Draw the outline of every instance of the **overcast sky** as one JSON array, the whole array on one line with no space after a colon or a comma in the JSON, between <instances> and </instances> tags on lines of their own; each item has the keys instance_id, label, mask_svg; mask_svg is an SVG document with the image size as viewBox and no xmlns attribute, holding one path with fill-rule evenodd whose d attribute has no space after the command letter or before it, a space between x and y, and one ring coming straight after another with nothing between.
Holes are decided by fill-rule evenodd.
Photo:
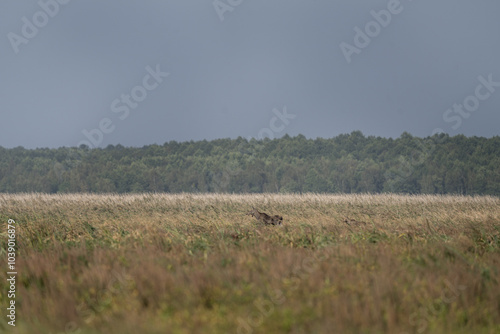
<instances>
[{"instance_id":1,"label":"overcast sky","mask_svg":"<svg viewBox=\"0 0 500 334\"><path fill-rule=\"evenodd\" d=\"M405 131L417 136L428 136L437 131L449 133L492 137L500 134L500 0L400 0L341 1L329 0L173 0L166 1L99 0L76 0L0 1L0 147L49 147L76 146L82 143L102 147L112 144L139 146L175 140L179 141L224 138L296 135L300 133L309 138L328 137L360 129L365 135L398 137Z\"/></svg>"}]
</instances>

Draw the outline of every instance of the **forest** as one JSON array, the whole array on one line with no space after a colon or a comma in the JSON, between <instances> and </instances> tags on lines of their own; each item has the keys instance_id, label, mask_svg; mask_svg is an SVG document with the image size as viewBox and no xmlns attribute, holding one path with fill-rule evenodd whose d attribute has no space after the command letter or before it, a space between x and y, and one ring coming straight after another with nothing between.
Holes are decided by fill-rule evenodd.
<instances>
[{"instance_id":1,"label":"forest","mask_svg":"<svg viewBox=\"0 0 500 334\"><path fill-rule=\"evenodd\" d=\"M116 145L92 149L85 146L74 147L27 149L20 147L6 149L0 146L0 192L7 193L32 192L55 193L137 193L141 192L192 193L261 193L265 192L282 193L388 193L427 194L500 195L500 137L485 138L481 137L452 136L440 134L424 138L416 137L406 132L397 138L366 136L359 131L330 138L309 139L302 135L293 137L286 135L277 139L248 140L244 138L181 142L171 141L161 145L150 145L139 148Z\"/></svg>"}]
</instances>

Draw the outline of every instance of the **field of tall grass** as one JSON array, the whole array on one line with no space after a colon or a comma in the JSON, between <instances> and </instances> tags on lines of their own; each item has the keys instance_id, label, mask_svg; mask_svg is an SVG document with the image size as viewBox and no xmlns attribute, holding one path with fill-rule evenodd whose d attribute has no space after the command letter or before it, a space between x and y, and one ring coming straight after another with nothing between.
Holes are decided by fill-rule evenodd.
<instances>
[{"instance_id":1,"label":"field of tall grass","mask_svg":"<svg viewBox=\"0 0 500 334\"><path fill-rule=\"evenodd\" d=\"M292 195L166 194L106 195L76 194L56 195L34 194L0 194L0 273L1 333L356 333L500 333L500 198L494 197L375 195ZM7 222L10 218L16 221L17 252L16 257L16 328L8 325L7 310L9 283L7 279ZM283 226L267 226L244 214L252 208L284 217Z\"/></svg>"}]
</instances>

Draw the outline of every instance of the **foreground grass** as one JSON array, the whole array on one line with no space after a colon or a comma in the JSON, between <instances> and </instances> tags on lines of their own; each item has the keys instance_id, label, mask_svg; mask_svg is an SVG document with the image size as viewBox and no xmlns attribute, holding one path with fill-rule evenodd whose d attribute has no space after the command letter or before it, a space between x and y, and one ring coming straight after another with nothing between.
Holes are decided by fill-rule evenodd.
<instances>
[{"instance_id":1,"label":"foreground grass","mask_svg":"<svg viewBox=\"0 0 500 334\"><path fill-rule=\"evenodd\" d=\"M412 196L382 195L151 195L5 195L0 195L1 240L0 275L0 301L3 311L0 332L33 333L396 333L500 333L500 289L498 279L500 264L500 199L492 197ZM7 304L6 257L7 219L17 221L17 325L15 329L7 325L5 308ZM243 214L253 206L268 213L284 215L284 227L266 226Z\"/></svg>"}]
</instances>

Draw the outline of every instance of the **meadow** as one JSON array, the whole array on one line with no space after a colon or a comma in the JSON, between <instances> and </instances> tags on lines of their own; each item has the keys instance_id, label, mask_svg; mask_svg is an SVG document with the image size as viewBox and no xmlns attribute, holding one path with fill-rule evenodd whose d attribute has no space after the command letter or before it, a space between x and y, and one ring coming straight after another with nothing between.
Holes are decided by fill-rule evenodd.
<instances>
[{"instance_id":1,"label":"meadow","mask_svg":"<svg viewBox=\"0 0 500 334\"><path fill-rule=\"evenodd\" d=\"M52 195L36 194L0 194L0 301L2 312L1 333L360 333L500 333L500 201L499 197L382 195L264 194L233 195L227 194L152 194L108 195L78 194ZM8 325L7 311L9 283L7 279L7 223L10 218L16 221L16 327ZM253 207L270 214L283 215L283 226L267 226L244 214Z\"/></svg>"}]
</instances>

